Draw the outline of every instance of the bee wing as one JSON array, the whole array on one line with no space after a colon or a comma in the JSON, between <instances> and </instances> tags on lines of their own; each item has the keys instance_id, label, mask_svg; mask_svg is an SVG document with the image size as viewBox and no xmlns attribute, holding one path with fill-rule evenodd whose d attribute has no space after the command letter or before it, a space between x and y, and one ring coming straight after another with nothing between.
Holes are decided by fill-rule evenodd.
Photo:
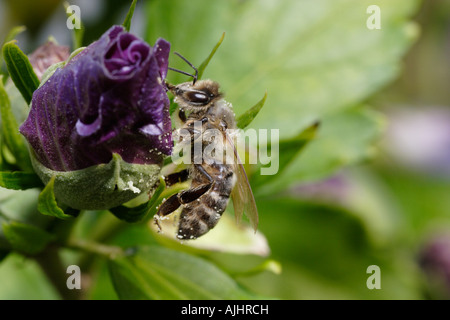
<instances>
[{"instance_id":1,"label":"bee wing","mask_svg":"<svg viewBox=\"0 0 450 320\"><path fill-rule=\"evenodd\" d=\"M234 160L233 164L235 173L237 178L235 185L232 191L231 196L233 200L233 204L236 218L237 222L239 223L241 219L244 212L248 218L251 224L255 231L256 231L258 224L259 219L256 205L252 190L249 183L248 178L237 151L233 142L230 136L225 133L226 138L227 142L231 147L234 153Z\"/></svg>"}]
</instances>

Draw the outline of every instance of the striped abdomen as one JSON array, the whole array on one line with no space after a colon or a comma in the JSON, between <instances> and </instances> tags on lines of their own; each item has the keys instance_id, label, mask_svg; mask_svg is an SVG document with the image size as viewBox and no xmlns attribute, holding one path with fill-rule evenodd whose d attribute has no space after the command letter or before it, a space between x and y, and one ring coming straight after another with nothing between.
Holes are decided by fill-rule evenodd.
<instances>
[{"instance_id":1,"label":"striped abdomen","mask_svg":"<svg viewBox=\"0 0 450 320\"><path fill-rule=\"evenodd\" d=\"M204 163L202 166L210 175L214 181L211 189L204 194L198 199L192 202L185 204L180 215L178 232L177 237L180 239L192 239L197 238L204 234L214 227L218 222L221 216L227 207L232 190L234 186L235 180L231 165L214 163L210 166ZM193 172L193 178L191 188L201 185L205 183L201 176Z\"/></svg>"}]
</instances>

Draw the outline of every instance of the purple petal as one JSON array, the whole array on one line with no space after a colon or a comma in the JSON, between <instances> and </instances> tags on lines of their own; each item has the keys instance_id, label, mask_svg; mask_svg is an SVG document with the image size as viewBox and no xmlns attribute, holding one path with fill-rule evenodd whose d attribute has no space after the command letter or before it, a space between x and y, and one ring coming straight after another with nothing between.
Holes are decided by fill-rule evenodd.
<instances>
[{"instance_id":1,"label":"purple petal","mask_svg":"<svg viewBox=\"0 0 450 320\"><path fill-rule=\"evenodd\" d=\"M156 42L153 48L154 50L154 54L158 62L160 74L162 79L166 79L165 78L167 74L168 66L168 58L170 50L170 43L165 40L166 39L160 38L156 41Z\"/></svg>"},{"instance_id":2,"label":"purple petal","mask_svg":"<svg viewBox=\"0 0 450 320\"><path fill-rule=\"evenodd\" d=\"M38 160L48 168L58 171L66 171L82 169L93 165L110 162L113 153L119 153L126 162L144 164L161 163L164 155L170 154L172 147L169 102L163 80L167 72L167 61L171 44L159 39L154 49L135 36L124 31L122 27L114 26L99 39L76 56L61 69L57 69L47 82L34 92L29 116L20 129L31 145ZM149 129L158 127L159 131Z\"/></svg>"}]
</instances>

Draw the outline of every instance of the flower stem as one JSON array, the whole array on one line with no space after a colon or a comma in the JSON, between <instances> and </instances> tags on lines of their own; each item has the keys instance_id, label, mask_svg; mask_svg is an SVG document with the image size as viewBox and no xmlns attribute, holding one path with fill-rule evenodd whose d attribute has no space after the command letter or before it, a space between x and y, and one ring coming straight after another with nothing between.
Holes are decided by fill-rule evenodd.
<instances>
[{"instance_id":1,"label":"flower stem","mask_svg":"<svg viewBox=\"0 0 450 320\"><path fill-rule=\"evenodd\" d=\"M111 246L93 242L92 242L79 239L75 240L71 240L64 246L71 249L79 250L97 255L101 256L108 259L113 259L118 256L124 254L122 248L115 246Z\"/></svg>"},{"instance_id":2,"label":"flower stem","mask_svg":"<svg viewBox=\"0 0 450 320\"><path fill-rule=\"evenodd\" d=\"M72 290L68 289L66 281L68 276L66 273L66 268L63 264L60 258L58 250L59 248L55 246L49 246L43 251L39 254L33 257L37 262L47 277L59 293L62 299L67 300L77 300L82 298L83 292L82 290Z\"/></svg>"}]
</instances>

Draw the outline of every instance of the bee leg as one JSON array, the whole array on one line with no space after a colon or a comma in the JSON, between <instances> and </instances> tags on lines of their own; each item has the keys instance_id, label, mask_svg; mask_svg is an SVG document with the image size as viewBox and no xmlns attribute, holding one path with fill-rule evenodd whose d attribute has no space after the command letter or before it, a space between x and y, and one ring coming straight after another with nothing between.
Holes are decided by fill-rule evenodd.
<instances>
[{"instance_id":1,"label":"bee leg","mask_svg":"<svg viewBox=\"0 0 450 320\"><path fill-rule=\"evenodd\" d=\"M158 216L165 216L169 214L178 209L178 207L182 204L179 197L179 193L173 195L163 202L159 207L157 213Z\"/></svg>"},{"instance_id":2,"label":"bee leg","mask_svg":"<svg viewBox=\"0 0 450 320\"><path fill-rule=\"evenodd\" d=\"M173 195L161 204L158 210L157 215L164 216L169 214L178 209L178 207L184 204L194 201L200 197L208 191L213 185L214 181L210 175L199 165L195 165L196 169L203 175L205 176L208 182L191 189L185 190Z\"/></svg>"},{"instance_id":3,"label":"bee leg","mask_svg":"<svg viewBox=\"0 0 450 320\"><path fill-rule=\"evenodd\" d=\"M179 197L182 204L184 204L189 203L198 199L210 189L213 183L211 182L210 182L191 189L186 190L179 193Z\"/></svg>"},{"instance_id":4,"label":"bee leg","mask_svg":"<svg viewBox=\"0 0 450 320\"><path fill-rule=\"evenodd\" d=\"M156 214L154 217L154 222L158 228L159 232L161 229L161 227L159 223L158 217L162 217L167 215L178 209L178 208L181 204L179 197L178 198L179 194L178 193L173 195L166 200L160 205Z\"/></svg>"},{"instance_id":5,"label":"bee leg","mask_svg":"<svg viewBox=\"0 0 450 320\"><path fill-rule=\"evenodd\" d=\"M188 169L184 169L184 170L170 174L164 178L165 180L166 186L171 186L177 183L183 182L188 180L189 176L189 171Z\"/></svg>"},{"instance_id":6,"label":"bee leg","mask_svg":"<svg viewBox=\"0 0 450 320\"><path fill-rule=\"evenodd\" d=\"M178 116L182 123L185 123L187 119L185 111L181 109L179 109Z\"/></svg>"}]
</instances>

